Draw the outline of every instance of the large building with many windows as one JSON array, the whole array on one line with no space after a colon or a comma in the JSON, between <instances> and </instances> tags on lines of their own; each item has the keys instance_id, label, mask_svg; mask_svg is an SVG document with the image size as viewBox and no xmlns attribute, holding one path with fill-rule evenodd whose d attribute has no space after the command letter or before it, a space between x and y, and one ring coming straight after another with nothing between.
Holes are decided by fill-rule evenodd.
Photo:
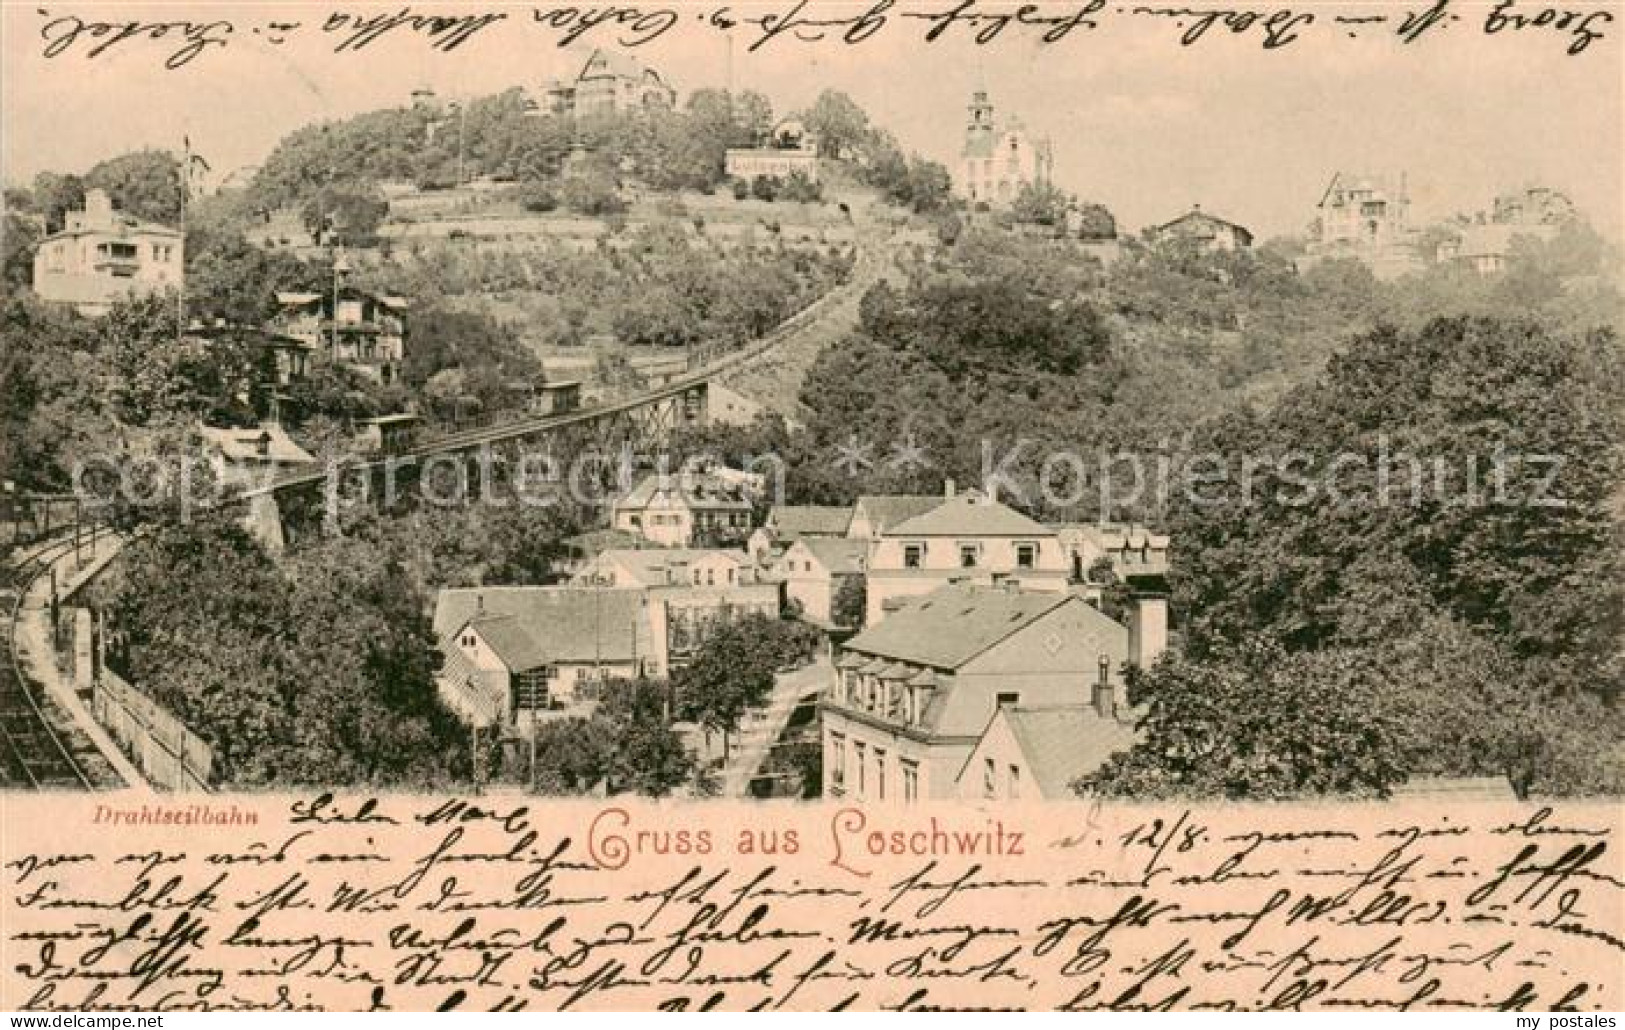
<instances>
[{"instance_id":1,"label":"large building with many windows","mask_svg":"<svg viewBox=\"0 0 1625 1030\"><path fill-rule=\"evenodd\" d=\"M959 796L962 771L1000 709L1094 704L1101 718L1116 719L1127 711L1120 673L1131 654L1131 632L1074 594L1031 592L1008 586L953 584L913 601L848 641L838 653L833 681L821 702L825 796L872 802L908 802ZM999 752L1001 774L1012 763Z\"/></svg>"},{"instance_id":2,"label":"large building with many windows","mask_svg":"<svg viewBox=\"0 0 1625 1030\"><path fill-rule=\"evenodd\" d=\"M75 307L81 314L94 316L104 314L116 300L181 288L184 281L184 237L177 229L141 220L117 211L105 190L93 189L86 194L84 211L68 211L63 229L42 239L34 259L33 290L43 300Z\"/></svg>"},{"instance_id":3,"label":"large building with many windows","mask_svg":"<svg viewBox=\"0 0 1625 1030\"><path fill-rule=\"evenodd\" d=\"M872 542L867 563L866 625L875 626L908 599L924 595L952 581L984 584L1018 583L1027 590L1062 591L1068 586L1069 562L1056 531L1035 521L979 491L969 490L939 500L923 513L886 525Z\"/></svg>"}]
</instances>

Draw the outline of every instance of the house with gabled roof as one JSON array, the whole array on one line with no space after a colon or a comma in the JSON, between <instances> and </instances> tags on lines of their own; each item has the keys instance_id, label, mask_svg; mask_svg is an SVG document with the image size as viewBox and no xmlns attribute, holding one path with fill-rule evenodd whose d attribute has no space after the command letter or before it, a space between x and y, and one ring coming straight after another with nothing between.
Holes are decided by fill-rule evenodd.
<instances>
[{"instance_id":1,"label":"house with gabled roof","mask_svg":"<svg viewBox=\"0 0 1625 1030\"><path fill-rule=\"evenodd\" d=\"M763 525L753 532L747 544L747 549L759 561L766 561L779 555L794 542L804 537L846 538L853 516L853 508L849 506L801 505L775 505L770 508Z\"/></svg>"},{"instance_id":2,"label":"house with gabled roof","mask_svg":"<svg viewBox=\"0 0 1625 1030\"><path fill-rule=\"evenodd\" d=\"M956 777L956 796L963 800L998 801L1062 800L1076 796L1072 784L1098 769L1115 754L1133 747L1137 737L1134 727L1115 711L1100 711L1092 704L1068 704L1045 706L999 706Z\"/></svg>"},{"instance_id":3,"label":"house with gabled roof","mask_svg":"<svg viewBox=\"0 0 1625 1030\"><path fill-rule=\"evenodd\" d=\"M786 599L800 606L802 618L824 627L834 627L834 599L845 584L854 579L862 579L865 573L869 543L861 540L808 536L797 540L781 556L775 566L775 571L784 584Z\"/></svg>"},{"instance_id":4,"label":"house with gabled roof","mask_svg":"<svg viewBox=\"0 0 1625 1030\"><path fill-rule=\"evenodd\" d=\"M1251 248L1254 234L1245 227L1205 212L1197 204L1188 212L1170 221L1148 229L1148 236L1155 242L1179 240L1192 242L1203 250L1230 252Z\"/></svg>"},{"instance_id":5,"label":"house with gabled roof","mask_svg":"<svg viewBox=\"0 0 1625 1030\"><path fill-rule=\"evenodd\" d=\"M656 544L667 547L690 547L703 542L744 541L750 534L754 509L747 488L706 474L654 473L645 477L614 503L612 514L612 528L641 536Z\"/></svg>"},{"instance_id":6,"label":"house with gabled roof","mask_svg":"<svg viewBox=\"0 0 1625 1030\"><path fill-rule=\"evenodd\" d=\"M874 802L907 802L956 796L961 772L1000 707L1047 707L1095 703L1114 718L1126 711L1121 672L1129 654L1129 630L1074 594L1030 591L1014 587L953 584L907 602L884 621L857 634L838 650L832 683L821 701L825 795Z\"/></svg>"},{"instance_id":7,"label":"house with gabled roof","mask_svg":"<svg viewBox=\"0 0 1625 1030\"><path fill-rule=\"evenodd\" d=\"M765 576L743 551L715 549L647 548L603 551L592 559L570 580L573 586L588 588L614 587L645 590L654 624L666 627L663 647L668 667L678 667L690 660L709 625L755 614L777 618L782 608L781 584Z\"/></svg>"},{"instance_id":8,"label":"house with gabled roof","mask_svg":"<svg viewBox=\"0 0 1625 1030\"><path fill-rule=\"evenodd\" d=\"M483 587L443 590L438 594L433 624L445 661L437 679L440 695L454 712L472 725L515 732L524 716L551 717L590 707L614 681L666 674L663 610L650 605L647 592L641 589L561 587Z\"/></svg>"},{"instance_id":9,"label":"house with gabled roof","mask_svg":"<svg viewBox=\"0 0 1625 1030\"><path fill-rule=\"evenodd\" d=\"M406 299L397 295L374 293L348 284L331 291L282 291L275 294L279 309L269 325L270 330L303 343L310 351L325 350L335 363L343 364L385 385L398 381L404 359Z\"/></svg>"},{"instance_id":10,"label":"house with gabled roof","mask_svg":"<svg viewBox=\"0 0 1625 1030\"><path fill-rule=\"evenodd\" d=\"M930 511L953 496L954 491L951 482L943 494L921 495L860 495L853 505L846 535L852 539L872 540L881 536L886 529Z\"/></svg>"},{"instance_id":11,"label":"house with gabled roof","mask_svg":"<svg viewBox=\"0 0 1625 1030\"><path fill-rule=\"evenodd\" d=\"M1069 562L1055 531L979 491L969 490L941 500L925 512L884 528L872 545L868 561L866 625L876 625L903 600L925 594L950 582L993 584L1016 581L1029 590L1064 591L1068 582Z\"/></svg>"},{"instance_id":12,"label":"house with gabled roof","mask_svg":"<svg viewBox=\"0 0 1625 1030\"><path fill-rule=\"evenodd\" d=\"M317 460L296 443L280 424L268 421L257 426L246 428L223 428L200 425L197 430L220 484L230 487L259 485L268 482L285 473L314 465Z\"/></svg>"}]
</instances>

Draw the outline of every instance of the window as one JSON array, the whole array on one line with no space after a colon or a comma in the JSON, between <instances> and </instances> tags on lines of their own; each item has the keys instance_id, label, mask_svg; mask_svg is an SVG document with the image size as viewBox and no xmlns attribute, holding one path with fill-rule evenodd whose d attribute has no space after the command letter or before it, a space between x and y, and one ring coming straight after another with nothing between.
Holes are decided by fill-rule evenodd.
<instances>
[{"instance_id":1,"label":"window","mask_svg":"<svg viewBox=\"0 0 1625 1030\"><path fill-rule=\"evenodd\" d=\"M918 764L904 759L901 763L902 775L903 799L906 803L918 800Z\"/></svg>"},{"instance_id":2,"label":"window","mask_svg":"<svg viewBox=\"0 0 1625 1030\"><path fill-rule=\"evenodd\" d=\"M844 735L832 733L830 737L830 778L832 786L838 789L844 787L845 777L845 740Z\"/></svg>"},{"instance_id":3,"label":"window","mask_svg":"<svg viewBox=\"0 0 1625 1030\"><path fill-rule=\"evenodd\" d=\"M974 568L978 563L980 549L978 544L961 544L959 548L960 566L964 568Z\"/></svg>"},{"instance_id":4,"label":"window","mask_svg":"<svg viewBox=\"0 0 1625 1030\"><path fill-rule=\"evenodd\" d=\"M1037 549L1037 544L1029 542L1024 542L1016 544L1016 566L1021 569L1032 569L1036 567Z\"/></svg>"},{"instance_id":5,"label":"window","mask_svg":"<svg viewBox=\"0 0 1625 1030\"><path fill-rule=\"evenodd\" d=\"M904 568L917 569L922 566L924 553L924 544L912 543L904 545L903 554Z\"/></svg>"},{"instance_id":6,"label":"window","mask_svg":"<svg viewBox=\"0 0 1625 1030\"><path fill-rule=\"evenodd\" d=\"M1008 768L1009 778L1009 799L1019 799L1020 795L1020 771L1018 765L1012 764Z\"/></svg>"},{"instance_id":7,"label":"window","mask_svg":"<svg viewBox=\"0 0 1625 1030\"><path fill-rule=\"evenodd\" d=\"M876 795L878 800L885 800L886 776L886 754L884 750L876 749L874 753L876 782Z\"/></svg>"},{"instance_id":8,"label":"window","mask_svg":"<svg viewBox=\"0 0 1625 1030\"><path fill-rule=\"evenodd\" d=\"M854 742L853 747L856 775L856 792L860 798L865 795L866 781L867 747L863 742Z\"/></svg>"},{"instance_id":9,"label":"window","mask_svg":"<svg viewBox=\"0 0 1625 1030\"><path fill-rule=\"evenodd\" d=\"M540 668L524 672L515 678L514 688L513 707L515 711L533 711L549 709L552 704L550 684L556 677L556 667L545 666Z\"/></svg>"},{"instance_id":10,"label":"window","mask_svg":"<svg viewBox=\"0 0 1625 1030\"><path fill-rule=\"evenodd\" d=\"M994 759L988 757L984 764L984 774L983 791L986 798L994 798L996 794L996 765Z\"/></svg>"}]
</instances>

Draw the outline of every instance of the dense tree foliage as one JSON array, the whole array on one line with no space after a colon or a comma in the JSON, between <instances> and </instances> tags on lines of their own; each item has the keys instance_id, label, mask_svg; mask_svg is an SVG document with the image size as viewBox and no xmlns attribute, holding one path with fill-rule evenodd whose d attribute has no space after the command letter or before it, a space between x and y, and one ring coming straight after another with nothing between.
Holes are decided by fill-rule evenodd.
<instances>
[{"instance_id":1,"label":"dense tree foliage","mask_svg":"<svg viewBox=\"0 0 1625 1030\"><path fill-rule=\"evenodd\" d=\"M562 244L543 244L522 253L469 250L453 246L412 244L398 249L368 275L415 300L426 311L444 306L464 311L501 310L531 349L578 345L594 334L612 334L626 344L683 347L698 344L728 348L757 337L832 288L850 265L848 255L787 248L776 244L725 248L670 221L656 221L627 231L623 245L584 252ZM420 313L411 315L412 350L422 340L434 353L441 349L430 339L419 336Z\"/></svg>"},{"instance_id":2,"label":"dense tree foliage","mask_svg":"<svg viewBox=\"0 0 1625 1030\"><path fill-rule=\"evenodd\" d=\"M744 713L765 703L773 689L776 674L809 660L817 647L818 632L804 623L754 613L737 619L720 619L706 629L693 660L673 673L672 683L681 717L711 731L726 735L736 730Z\"/></svg>"},{"instance_id":3,"label":"dense tree foliage","mask_svg":"<svg viewBox=\"0 0 1625 1030\"><path fill-rule=\"evenodd\" d=\"M1214 423L1201 446L1237 466L1244 457L1255 461L1250 482L1177 498L1173 521L1175 602L1187 614L1186 654L1151 671L1136 688L1149 713L1143 743L1088 784L1116 793L1276 794L1384 790L1408 774L1504 774L1521 790L1552 794L1619 790L1625 783L1617 746L1625 727L1617 703L1625 678L1618 645L1625 625L1625 565L1617 503L1625 484L1625 367L1612 334L1559 335L1525 321L1456 318L1435 321L1417 333L1383 329L1357 340L1318 380L1292 393L1268 415L1241 413ZM1311 751L1290 750L1318 733L1341 734ZM1372 722L1337 721L1359 712Z\"/></svg>"},{"instance_id":4,"label":"dense tree foliage","mask_svg":"<svg viewBox=\"0 0 1625 1030\"><path fill-rule=\"evenodd\" d=\"M422 599L400 567L363 542L336 539L306 550L279 568L236 524L222 520L157 526L126 548L106 603L118 629L117 651L122 669L213 747L219 781L234 787L444 785L466 778L468 756L463 732L437 699L432 676L438 658ZM230 586L218 591L176 591L175 582L210 582Z\"/></svg>"},{"instance_id":5,"label":"dense tree foliage","mask_svg":"<svg viewBox=\"0 0 1625 1030\"><path fill-rule=\"evenodd\" d=\"M631 792L654 797L667 796L694 777L694 762L671 727L667 705L668 684L642 679L609 684L603 699L589 717L575 716L541 725L536 742L537 763L532 778L533 790L546 795Z\"/></svg>"},{"instance_id":6,"label":"dense tree foliage","mask_svg":"<svg viewBox=\"0 0 1625 1030\"><path fill-rule=\"evenodd\" d=\"M148 149L117 156L93 166L82 180L85 189L103 189L109 194L116 208L137 218L172 226L179 225L184 198L181 163L172 153Z\"/></svg>"}]
</instances>

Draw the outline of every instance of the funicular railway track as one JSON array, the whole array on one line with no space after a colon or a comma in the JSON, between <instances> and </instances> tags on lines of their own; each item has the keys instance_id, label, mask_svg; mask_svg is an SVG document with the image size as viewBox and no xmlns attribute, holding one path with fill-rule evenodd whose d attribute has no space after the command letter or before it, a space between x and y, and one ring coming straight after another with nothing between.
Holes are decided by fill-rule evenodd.
<instances>
[{"instance_id":1,"label":"funicular railway track","mask_svg":"<svg viewBox=\"0 0 1625 1030\"><path fill-rule=\"evenodd\" d=\"M28 548L0 569L0 631L4 637L6 651L0 663L0 790L83 791L98 789L112 773L88 739L75 740L71 719L48 698L43 689L28 676L21 659L19 628L29 609L33 587L48 574L56 561L75 548L75 538L70 534L63 538L54 538ZM102 528L88 530L88 545L112 531ZM87 533L80 533L79 546L87 546Z\"/></svg>"},{"instance_id":2,"label":"funicular railway track","mask_svg":"<svg viewBox=\"0 0 1625 1030\"><path fill-rule=\"evenodd\" d=\"M630 396L561 414L521 419L436 435L399 454L362 463L360 469L384 469L391 460L422 460L434 455L498 444L571 426L581 425L641 408L723 378L765 358L798 335L817 331L823 320L854 305L877 280L886 264L875 252L872 242L860 246L848 279L753 342L722 355L707 365ZM239 492L239 499L321 484L328 478L325 470L295 472Z\"/></svg>"}]
</instances>

